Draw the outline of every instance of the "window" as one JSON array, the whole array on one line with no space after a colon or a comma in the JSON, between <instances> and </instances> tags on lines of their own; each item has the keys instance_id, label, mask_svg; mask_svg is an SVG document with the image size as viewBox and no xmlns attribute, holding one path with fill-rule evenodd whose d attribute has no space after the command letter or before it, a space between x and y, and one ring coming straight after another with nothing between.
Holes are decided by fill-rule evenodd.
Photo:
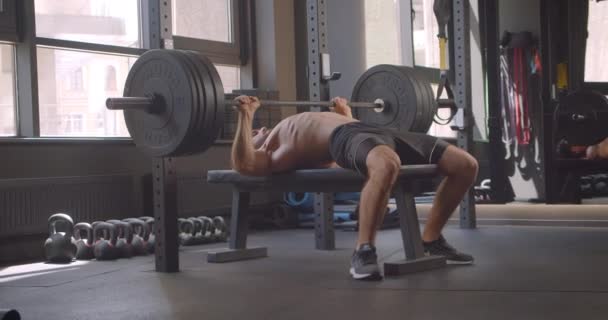
<instances>
[{"instance_id":1,"label":"window","mask_svg":"<svg viewBox=\"0 0 608 320\"><path fill-rule=\"evenodd\" d=\"M185 37L223 42L233 42L232 4L232 0L173 0L173 8L172 12L173 34Z\"/></svg>"},{"instance_id":2,"label":"window","mask_svg":"<svg viewBox=\"0 0 608 320\"><path fill-rule=\"evenodd\" d=\"M15 81L15 72L14 63L15 59L14 52L14 46L9 44L4 44L0 43L0 136L12 136L16 135Z\"/></svg>"},{"instance_id":3,"label":"window","mask_svg":"<svg viewBox=\"0 0 608 320\"><path fill-rule=\"evenodd\" d=\"M608 33L605 32L608 28L608 2L604 1L600 2L590 1L589 6L588 33L585 63L585 82L608 82L608 67L604 61L606 56L608 56Z\"/></svg>"},{"instance_id":4,"label":"window","mask_svg":"<svg viewBox=\"0 0 608 320\"><path fill-rule=\"evenodd\" d=\"M126 47L141 47L139 15L139 0L133 0L66 0L62 1L50 0L35 0L36 24L36 31L38 37L111 45Z\"/></svg>"},{"instance_id":5,"label":"window","mask_svg":"<svg viewBox=\"0 0 608 320\"><path fill-rule=\"evenodd\" d=\"M240 89L240 69L239 67L223 65L215 65L221 78L225 93L231 93L233 90Z\"/></svg>"},{"instance_id":6,"label":"window","mask_svg":"<svg viewBox=\"0 0 608 320\"><path fill-rule=\"evenodd\" d=\"M366 62L368 68L380 64L402 64L400 46L399 17L398 0L365 0L365 12Z\"/></svg>"},{"instance_id":7,"label":"window","mask_svg":"<svg viewBox=\"0 0 608 320\"><path fill-rule=\"evenodd\" d=\"M415 65L438 69L440 66L440 58L439 45L437 35L439 32L438 27L433 10L433 0L412 0L413 18L413 28L414 56Z\"/></svg>"},{"instance_id":8,"label":"window","mask_svg":"<svg viewBox=\"0 0 608 320\"><path fill-rule=\"evenodd\" d=\"M94 53L39 47L37 51L38 57L38 72L40 111L40 131L42 136L80 136L103 137L124 137L128 136L122 112L110 111L105 108L105 101L107 97L122 95L122 89L128 73L136 58L126 56Z\"/></svg>"}]
</instances>

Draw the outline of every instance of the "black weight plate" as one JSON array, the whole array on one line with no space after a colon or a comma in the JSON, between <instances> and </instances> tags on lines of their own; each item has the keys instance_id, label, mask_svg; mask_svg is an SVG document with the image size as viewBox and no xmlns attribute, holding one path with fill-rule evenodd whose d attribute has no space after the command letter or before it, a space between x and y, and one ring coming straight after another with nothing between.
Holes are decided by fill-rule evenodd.
<instances>
[{"instance_id":1,"label":"black weight plate","mask_svg":"<svg viewBox=\"0 0 608 320\"><path fill-rule=\"evenodd\" d=\"M191 73L196 90L198 102L198 108L196 108L196 113L194 117L194 122L186 143L180 153L187 154L194 154L198 152L197 149L198 143L200 142L199 131L201 124L204 120L205 110L208 106L209 103L206 96L203 80L198 73L197 67L186 53L186 51L178 50L174 50L176 54L180 56L181 60L186 64L188 69Z\"/></svg>"},{"instance_id":2,"label":"black weight plate","mask_svg":"<svg viewBox=\"0 0 608 320\"><path fill-rule=\"evenodd\" d=\"M197 53L197 55L200 60L207 68L208 73L212 80L211 84L214 86L215 91L216 103L215 102L216 109L213 114L214 118L213 122L215 125L215 129L213 132L213 136L209 136L214 140L217 139L217 136L223 127L226 115L226 108L224 99L225 95L223 86L222 81L218 72L216 68L213 64L208 58L203 55Z\"/></svg>"},{"instance_id":3,"label":"black weight plate","mask_svg":"<svg viewBox=\"0 0 608 320\"><path fill-rule=\"evenodd\" d=\"M193 120L193 115L195 111L196 95L190 74L179 59L168 50L155 49L147 51L137 59L127 77L123 97L141 97L155 94L164 100L165 109L162 113L152 114L136 110L124 110L125 121L130 134L137 146L142 149L145 153L155 157L170 156L176 156L180 145L184 143L190 132Z\"/></svg>"},{"instance_id":4,"label":"black weight plate","mask_svg":"<svg viewBox=\"0 0 608 320\"><path fill-rule=\"evenodd\" d=\"M414 88L416 88L415 94L417 99L416 118L413 128L410 128L410 131L415 132L424 132L427 116L426 99L427 101L426 92L421 84L417 79L414 72L408 67L403 66L399 66L399 68L410 80L414 84Z\"/></svg>"},{"instance_id":5,"label":"black weight plate","mask_svg":"<svg viewBox=\"0 0 608 320\"><path fill-rule=\"evenodd\" d=\"M433 122L434 117L437 110L437 102L432 88L430 84L424 80L416 78L419 83L421 88L425 91L425 99L423 103L424 113L426 116L423 122L421 122L420 132L428 132ZM406 67L408 71L414 74L412 68Z\"/></svg>"},{"instance_id":6,"label":"black weight plate","mask_svg":"<svg viewBox=\"0 0 608 320\"><path fill-rule=\"evenodd\" d=\"M192 51L187 51L187 55L195 65L200 78L202 79L207 101L208 101L206 110L204 110L204 118L198 131L198 138L200 141L196 150L199 152L203 152L211 146L217 138L218 133L220 129L215 120L216 119L218 110L223 110L217 104L217 100L215 86L217 85L221 86L221 83L215 84L213 79L208 70L208 68L204 61L199 53Z\"/></svg>"},{"instance_id":7,"label":"black weight plate","mask_svg":"<svg viewBox=\"0 0 608 320\"><path fill-rule=\"evenodd\" d=\"M378 112L374 109L368 109L358 108L357 115L362 122L380 126L394 128L404 132L411 131L416 128L416 122L422 119L417 119L418 99L416 83L406 74L400 70L398 66L386 65L377 65L367 70L358 80L353 90L351 100L359 102L372 102L378 98L383 99L385 103L385 107L382 112Z\"/></svg>"},{"instance_id":8,"label":"black weight plate","mask_svg":"<svg viewBox=\"0 0 608 320\"><path fill-rule=\"evenodd\" d=\"M204 92L202 92L202 85L196 75L196 73L192 64L186 56L181 50L172 50L170 51L180 60L184 67L191 76L192 85L195 91L194 93L196 98L193 104L194 111L192 115L191 127L189 129L189 133L184 142L178 149L177 154L184 155L188 155L193 153L193 141L196 141L196 130L201 111L201 108L204 108Z\"/></svg>"}]
</instances>

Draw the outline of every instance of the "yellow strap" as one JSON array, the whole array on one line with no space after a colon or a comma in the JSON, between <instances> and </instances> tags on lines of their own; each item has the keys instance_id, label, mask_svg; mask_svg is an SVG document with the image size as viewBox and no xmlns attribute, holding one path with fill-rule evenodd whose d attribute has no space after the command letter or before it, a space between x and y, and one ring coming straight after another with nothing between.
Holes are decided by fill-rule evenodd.
<instances>
[{"instance_id":1,"label":"yellow strap","mask_svg":"<svg viewBox=\"0 0 608 320\"><path fill-rule=\"evenodd\" d=\"M440 69L443 70L447 70L447 54L446 49L447 39L445 38L441 38L440 36L439 40L440 60Z\"/></svg>"},{"instance_id":2,"label":"yellow strap","mask_svg":"<svg viewBox=\"0 0 608 320\"><path fill-rule=\"evenodd\" d=\"M561 90L566 89L567 89L568 85L568 72L567 63L559 63L557 66L557 88Z\"/></svg>"}]
</instances>

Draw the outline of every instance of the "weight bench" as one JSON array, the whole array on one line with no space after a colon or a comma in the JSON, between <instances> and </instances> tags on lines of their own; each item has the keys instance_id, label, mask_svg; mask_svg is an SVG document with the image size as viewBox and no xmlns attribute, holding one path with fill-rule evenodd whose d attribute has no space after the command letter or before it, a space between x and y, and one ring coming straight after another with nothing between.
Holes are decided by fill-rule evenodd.
<instances>
[{"instance_id":1,"label":"weight bench","mask_svg":"<svg viewBox=\"0 0 608 320\"><path fill-rule=\"evenodd\" d=\"M229 246L228 249L208 253L208 262L219 263L266 257L268 252L266 247L247 248L246 244L248 229L248 209L251 192L262 191L303 192L315 192L315 228L317 249L326 250L334 250L333 209L333 192L360 192L365 182L364 177L354 171L339 168L333 169L298 170L290 173L261 177L244 176L232 170L208 171L207 182L214 184L231 184L233 191ZM445 258L434 256L427 257L424 253L415 203L413 185L416 180L435 178L438 173L436 165L401 166L398 178L393 190L399 216L402 238L406 259L402 261L384 263L384 273L389 276L409 273L443 267L446 263Z\"/></svg>"}]
</instances>

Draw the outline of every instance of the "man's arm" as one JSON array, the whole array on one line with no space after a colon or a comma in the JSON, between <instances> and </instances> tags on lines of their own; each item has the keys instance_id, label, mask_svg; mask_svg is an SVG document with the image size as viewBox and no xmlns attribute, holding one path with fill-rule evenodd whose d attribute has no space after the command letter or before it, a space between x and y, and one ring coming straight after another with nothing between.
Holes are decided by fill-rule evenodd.
<instances>
[{"instance_id":1,"label":"man's arm","mask_svg":"<svg viewBox=\"0 0 608 320\"><path fill-rule=\"evenodd\" d=\"M349 118L353 118L352 113L350 106L348 106L347 101L346 99L339 97L337 97L332 100L335 113L340 114Z\"/></svg>"},{"instance_id":2,"label":"man's arm","mask_svg":"<svg viewBox=\"0 0 608 320\"><path fill-rule=\"evenodd\" d=\"M238 117L237 129L232 148L232 153L231 157L233 169L244 175L248 175L259 176L271 174L271 154L264 150L255 150L252 141L252 123L255 112L260 104L258 98L242 96L235 99L237 103Z\"/></svg>"}]
</instances>

